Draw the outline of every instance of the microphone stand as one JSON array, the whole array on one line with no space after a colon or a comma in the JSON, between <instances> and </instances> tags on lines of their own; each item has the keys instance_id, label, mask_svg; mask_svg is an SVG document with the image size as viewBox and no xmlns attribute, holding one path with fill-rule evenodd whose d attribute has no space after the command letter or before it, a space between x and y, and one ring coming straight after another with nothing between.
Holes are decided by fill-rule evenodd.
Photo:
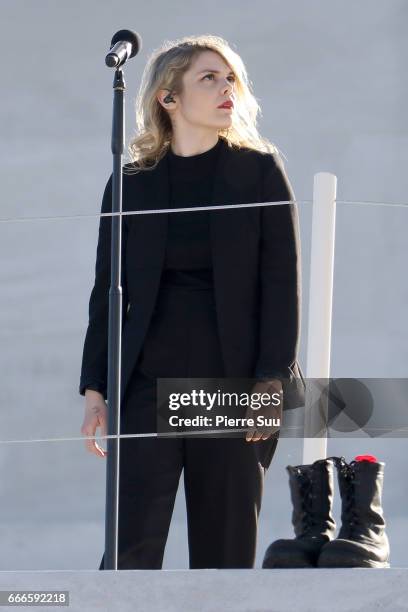
<instances>
[{"instance_id":1,"label":"microphone stand","mask_svg":"<svg viewBox=\"0 0 408 612\"><path fill-rule=\"evenodd\" d=\"M120 412L121 335L122 323L121 248L122 240L122 214L111 216L111 282L109 294L108 358L107 400L108 404L108 419L107 430L108 436L116 436L107 438L107 452L105 520L105 546L104 569L117 569L118 516L119 486ZM125 121L124 104L124 92L126 88L122 69L118 67L115 72L113 83L113 110L111 148L113 156L112 196L112 213L122 213L122 158L124 147L124 125Z\"/></svg>"}]
</instances>

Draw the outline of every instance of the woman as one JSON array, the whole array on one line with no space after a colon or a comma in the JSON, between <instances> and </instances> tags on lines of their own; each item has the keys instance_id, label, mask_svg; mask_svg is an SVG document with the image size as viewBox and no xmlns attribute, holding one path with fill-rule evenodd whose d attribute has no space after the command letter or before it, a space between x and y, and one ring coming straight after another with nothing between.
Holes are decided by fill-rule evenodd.
<instances>
[{"instance_id":1,"label":"woman","mask_svg":"<svg viewBox=\"0 0 408 612\"><path fill-rule=\"evenodd\" d=\"M300 371L297 359L300 327L300 251L297 206L293 203L284 205L122 216L122 267L123 315L121 384L121 434L157 432L156 378L255 377L252 392L283 392L283 408L298 406L297 382ZM156 50L145 67L136 110L138 133L129 146L132 161L123 168L123 211L295 200L293 192L274 146L258 134L256 127L257 103L251 92L243 61L222 38L208 35L187 37ZM265 474L275 452L279 432L255 427L244 436L159 438L151 436L122 439L120 443L118 569L160 569L180 476L184 468L190 568L252 568L255 561L257 526ZM94 284L89 303L89 322L84 347L79 391L87 399L82 434L93 437L98 426L106 436L108 298L110 282L110 217L101 217ZM112 174L103 195L102 212L111 212ZM107 452L91 440L85 442L89 451L103 457ZM276 414L276 409L265 408L265 414Z\"/></svg>"}]
</instances>

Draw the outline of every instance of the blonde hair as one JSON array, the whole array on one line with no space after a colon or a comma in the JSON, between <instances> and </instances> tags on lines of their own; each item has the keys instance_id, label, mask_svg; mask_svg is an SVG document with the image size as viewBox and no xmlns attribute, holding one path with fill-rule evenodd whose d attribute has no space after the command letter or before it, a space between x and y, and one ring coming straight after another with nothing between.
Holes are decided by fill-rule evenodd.
<instances>
[{"instance_id":1,"label":"blonde hair","mask_svg":"<svg viewBox=\"0 0 408 612\"><path fill-rule=\"evenodd\" d=\"M209 50L216 52L220 55L235 74L234 107L233 124L228 128L221 128L218 135L225 139L230 148L234 145L277 154L277 147L259 134L257 128L257 116L261 109L251 90L251 85L242 59L229 45L226 40L218 36L206 34L188 36L172 41L166 41L152 53L147 62L142 77L140 89L135 102L137 133L131 140L128 147L131 171L125 173L133 174L132 167L137 170L153 170L170 145L172 134L172 125L168 114L157 99L158 89L167 89L177 94L182 91L182 77L190 67L193 61L201 52Z\"/></svg>"}]
</instances>

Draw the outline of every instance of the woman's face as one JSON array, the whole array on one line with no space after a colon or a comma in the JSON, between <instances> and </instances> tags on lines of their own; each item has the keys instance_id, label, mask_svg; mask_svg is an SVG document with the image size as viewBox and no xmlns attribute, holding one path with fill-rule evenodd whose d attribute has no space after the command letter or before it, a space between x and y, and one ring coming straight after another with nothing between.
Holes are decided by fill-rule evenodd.
<instances>
[{"instance_id":1,"label":"woman's face","mask_svg":"<svg viewBox=\"0 0 408 612\"><path fill-rule=\"evenodd\" d=\"M234 109L218 108L219 105L228 100L234 101L234 87L235 77L231 69L217 53L212 51L202 51L195 60L190 68L183 76L183 92L178 95L172 94L176 102L164 106L171 113L172 119L177 123L187 123L195 127L219 129L231 127ZM163 99L168 92L164 91Z\"/></svg>"}]
</instances>

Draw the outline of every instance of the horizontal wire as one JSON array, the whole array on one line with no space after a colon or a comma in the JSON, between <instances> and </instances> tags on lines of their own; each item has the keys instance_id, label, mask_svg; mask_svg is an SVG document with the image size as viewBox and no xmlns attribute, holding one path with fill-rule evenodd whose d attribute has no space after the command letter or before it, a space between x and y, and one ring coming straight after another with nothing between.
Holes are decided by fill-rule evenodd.
<instances>
[{"instance_id":1,"label":"horizontal wire","mask_svg":"<svg viewBox=\"0 0 408 612\"><path fill-rule=\"evenodd\" d=\"M214 210L238 208L250 207L279 205L293 203L313 203L313 200L288 200L284 201L280 201L256 203L248 203L225 205L198 206L185 208L172 208L160 209L142 210L102 213L81 214L38 217L18 217L0 218L0 223L53 220L79 219L103 217L152 214L178 212L199 212L203 210ZM358 204L374 206L403 207L408 207L408 203L401 203L366 201L353 201L335 200L335 204Z\"/></svg>"},{"instance_id":2,"label":"horizontal wire","mask_svg":"<svg viewBox=\"0 0 408 612\"><path fill-rule=\"evenodd\" d=\"M261 206L269 206L293 203L313 203L313 200L288 200L284 201L280 201L256 203L249 203L225 205L198 206L192 207L161 209L141 210L104 213L95 213L83 215L50 216L44 217L28 217L0 218L0 223L50 220L56 220L86 218L108 217L117 216L179 212L199 212L203 210L214 210L238 208ZM154 433L149 434L125 434L102 436L88 436L56 438L31 439L13 440L0 440L0 444L38 442L84 441L88 439L129 438L136 437L156 437L160 434ZM373 201L352 201L336 200L336 204L355 204L402 207L408 207L408 203L375 202ZM370 428L370 431L389 431L390 428ZM221 431L238 432L248 431L246 429L221 430ZM284 429L299 429L295 426L289 426ZM397 431L404 431L408 428L397 428ZM201 432L191 432L191 436ZM188 435L188 432L184 432L179 435ZM220 433L220 430L216 430L212 433ZM174 432L170 436L178 436ZM208 434L212 431L203 431ZM159 437L165 437L163 433Z\"/></svg>"},{"instance_id":3,"label":"horizontal wire","mask_svg":"<svg viewBox=\"0 0 408 612\"><path fill-rule=\"evenodd\" d=\"M0 218L0 222L27 221L70 219L103 217L151 214L178 212L186 211L199 212L203 210L214 210L234 208L276 205L299 202L296 200L288 200L288 201L253 203L222 205L200 206L202 205L191 207L158 209L140 210L103 213L95 213L83 215L47 216L49 217L30 217Z\"/></svg>"},{"instance_id":4,"label":"horizontal wire","mask_svg":"<svg viewBox=\"0 0 408 612\"><path fill-rule=\"evenodd\" d=\"M340 200L336 200L334 201L338 204L360 204L374 206L379 206L402 207L408 207L408 203L400 202L386 202L364 201L350 201ZM306 202L312 202L310 200Z\"/></svg>"},{"instance_id":5,"label":"horizontal wire","mask_svg":"<svg viewBox=\"0 0 408 612\"><path fill-rule=\"evenodd\" d=\"M193 435L201 433L205 434L216 433L237 433L257 429L252 426L247 428L242 428L222 430L199 430L192 432L172 432L167 434L163 433L159 434L155 432L150 433L109 435L91 436L82 436L55 438L31 439L0 440L0 444L26 443L31 442L53 442L74 441L97 440L101 440L117 438L133 438L156 437L173 437ZM400 427L396 428L388 427L369 427L366 431L363 427L354 431L377 432L389 432L390 428L394 432L408 432L408 427ZM289 426L281 427L282 431L303 429L303 426ZM328 427L329 431L334 428ZM353 433L351 432L339 432L342 433Z\"/></svg>"},{"instance_id":6,"label":"horizontal wire","mask_svg":"<svg viewBox=\"0 0 408 612\"><path fill-rule=\"evenodd\" d=\"M51 442L74 441L84 441L90 439L95 440L99 440L119 438L133 438L156 437L169 437L185 435L192 435L198 433L203 433L207 434L212 433L220 433L227 432L231 433L238 432L243 432L248 430L243 428L244 429L214 430L200 430L193 432L186 432L178 433L174 432L166 434L164 433L159 434L155 432L150 433L132 434L124 434L100 436L90 436L54 438L34 439L1 440L0 444L20 443L31 442ZM290 426L288 428L297 429L297 426ZM247 429L253 429L252 427Z\"/></svg>"}]
</instances>

